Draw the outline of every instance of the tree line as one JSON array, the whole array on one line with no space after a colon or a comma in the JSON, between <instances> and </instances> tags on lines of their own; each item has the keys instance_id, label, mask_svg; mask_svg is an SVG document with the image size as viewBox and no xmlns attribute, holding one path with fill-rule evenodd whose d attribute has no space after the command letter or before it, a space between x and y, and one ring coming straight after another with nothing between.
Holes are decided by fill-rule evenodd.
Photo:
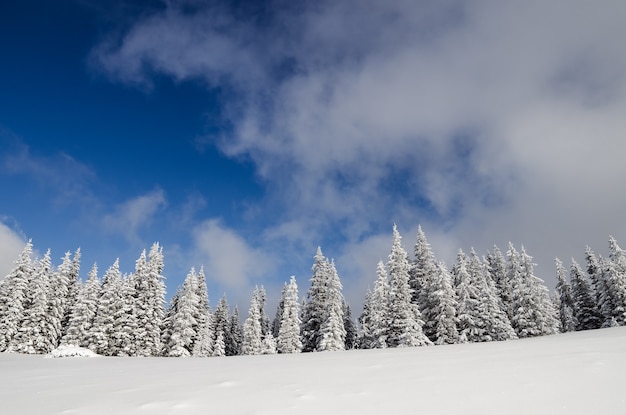
<instances>
[{"instance_id":1,"label":"tree line","mask_svg":"<svg viewBox=\"0 0 626 415\"><path fill-rule=\"evenodd\" d=\"M587 268L585 272L573 259L568 279L562 262L556 259L557 283L555 293L551 297L543 280L534 275L532 259L522 246L519 251L510 243L504 255L497 246L481 258L472 248L469 255L460 250L451 268L436 259L423 231L419 227L412 260L402 244L402 238L394 224L391 250L387 262L379 261L373 287L367 291L361 315L355 320L342 293L342 286L334 260L326 258L319 247L314 257L309 287L304 297L300 298L295 276L284 284L274 319L270 321L266 308L266 293L263 286L254 288L248 313L242 324L237 306L232 312L224 295L214 309L210 308L205 271L192 268L166 307L163 249L157 242L137 259L134 273L121 274L118 259L105 272L101 280L95 263L84 282L80 279L80 252L66 253L59 267L52 266L50 250L42 258L34 259L32 241L27 243L11 271L0 284L0 351L27 353L48 353L61 345L83 347L105 356L142 356L203 357L401 347L508 340L626 324L626 256L613 237L609 238L609 258L597 257L590 248L586 249Z\"/></svg>"}]
</instances>

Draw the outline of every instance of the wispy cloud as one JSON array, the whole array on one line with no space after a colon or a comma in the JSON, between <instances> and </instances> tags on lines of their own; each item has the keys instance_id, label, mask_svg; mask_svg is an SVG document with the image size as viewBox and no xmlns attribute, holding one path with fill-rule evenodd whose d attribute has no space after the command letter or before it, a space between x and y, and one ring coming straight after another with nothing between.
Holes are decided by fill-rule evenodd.
<instances>
[{"instance_id":1,"label":"wispy cloud","mask_svg":"<svg viewBox=\"0 0 626 415\"><path fill-rule=\"evenodd\" d=\"M355 1L300 3L286 7L281 1L273 2L262 17L238 16L223 8L197 6L186 11L171 2L167 10L136 22L119 44L106 44L94 53L103 68L118 79L147 84L155 71L181 80L202 79L212 86L230 87L234 93L226 110L232 129L218 141L226 155L250 157L284 208L283 222L267 233L279 234L286 229L301 229L301 239L331 232L353 245L378 235L395 220L401 223L428 223L435 235L444 235L466 249L470 243L482 251L493 243L522 242L545 264L555 255L571 255L588 243L601 243L609 232L626 237L625 221L626 195L621 189L626 167L621 158L626 151L626 52L624 48L626 5L619 1L595 3L572 1L506 3L495 1L455 2Z\"/></svg>"},{"instance_id":2,"label":"wispy cloud","mask_svg":"<svg viewBox=\"0 0 626 415\"><path fill-rule=\"evenodd\" d=\"M144 244L139 234L142 229L151 224L156 214L160 212L167 204L166 196L162 189L158 188L145 194L134 197L114 207L112 212L105 215L102 219L102 225L107 232L116 233L125 237L129 242L137 244Z\"/></svg>"},{"instance_id":3,"label":"wispy cloud","mask_svg":"<svg viewBox=\"0 0 626 415\"><path fill-rule=\"evenodd\" d=\"M19 254L25 246L26 241L22 233L7 224L9 222L8 218L0 217L0 280L2 279L13 269L14 263L17 259Z\"/></svg>"}]
</instances>

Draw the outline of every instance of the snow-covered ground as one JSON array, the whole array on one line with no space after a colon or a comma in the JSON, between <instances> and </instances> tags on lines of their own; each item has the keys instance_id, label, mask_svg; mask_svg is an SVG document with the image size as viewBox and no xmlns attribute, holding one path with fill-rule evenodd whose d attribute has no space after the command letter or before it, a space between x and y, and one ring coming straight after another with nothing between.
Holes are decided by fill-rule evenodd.
<instances>
[{"instance_id":1,"label":"snow-covered ground","mask_svg":"<svg viewBox=\"0 0 626 415\"><path fill-rule=\"evenodd\" d=\"M607 414L626 413L626 327L621 327L506 342L412 348L289 355L248 356L221 358L58 358L0 353L0 413L5 414L382 414L405 413L452 414Z\"/></svg>"}]
</instances>

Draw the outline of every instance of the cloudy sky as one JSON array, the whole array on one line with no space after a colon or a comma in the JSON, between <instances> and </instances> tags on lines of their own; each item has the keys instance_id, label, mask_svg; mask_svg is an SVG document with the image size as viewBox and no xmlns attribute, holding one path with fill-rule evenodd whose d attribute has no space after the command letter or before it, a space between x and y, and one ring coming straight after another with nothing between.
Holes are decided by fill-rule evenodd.
<instances>
[{"instance_id":1,"label":"cloudy sky","mask_svg":"<svg viewBox=\"0 0 626 415\"><path fill-rule=\"evenodd\" d=\"M321 1L75 0L61 2L26 0L1 6L0 17L0 274L5 274L28 237L40 253L50 247L57 262L67 250L83 249L83 274L96 260L102 271L119 256L123 270L130 273L141 250L158 241L164 246L168 289L171 295L191 266L206 266L213 305L224 292L245 311L252 286L265 283L270 299L278 297L282 283L294 273L305 293L316 246L335 259L349 300L359 310L366 288L375 278L375 263L389 254L392 223L397 223L410 252L420 223L439 258L451 264L459 248L485 253L496 243L504 250L508 242L524 246L538 264L535 271L553 287L554 257L583 259L585 244L605 255L609 233L626 246L626 2L555 0L549 2L357 0Z\"/></svg>"}]
</instances>

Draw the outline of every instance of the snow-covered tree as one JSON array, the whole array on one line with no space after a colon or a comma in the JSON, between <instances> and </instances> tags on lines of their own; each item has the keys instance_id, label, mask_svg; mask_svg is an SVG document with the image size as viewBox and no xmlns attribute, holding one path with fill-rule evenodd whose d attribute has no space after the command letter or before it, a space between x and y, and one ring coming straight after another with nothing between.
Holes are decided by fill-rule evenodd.
<instances>
[{"instance_id":1,"label":"snow-covered tree","mask_svg":"<svg viewBox=\"0 0 626 415\"><path fill-rule=\"evenodd\" d=\"M243 327L243 339L241 349L241 353L245 355L256 355L261 353L262 345L261 320L260 315L260 309L258 301L259 299L257 294L258 292L256 289L252 297L249 311Z\"/></svg>"},{"instance_id":2,"label":"snow-covered tree","mask_svg":"<svg viewBox=\"0 0 626 415\"><path fill-rule=\"evenodd\" d=\"M595 294L595 299L598 309L602 316L603 320L602 327L610 327L614 320L613 311L615 307L613 303L614 300L611 294L607 279L608 274L604 271L608 268L605 265L606 259L603 258L599 259L588 245L585 250L585 254L587 265L587 273L591 282L592 289Z\"/></svg>"},{"instance_id":3,"label":"snow-covered tree","mask_svg":"<svg viewBox=\"0 0 626 415\"><path fill-rule=\"evenodd\" d=\"M243 330L240 321L238 306L235 306L230 321L229 329L227 332L228 335L226 339L226 356L233 356L241 354L241 348L243 340Z\"/></svg>"},{"instance_id":4,"label":"snow-covered tree","mask_svg":"<svg viewBox=\"0 0 626 415\"><path fill-rule=\"evenodd\" d=\"M99 354L108 355L114 355L116 351L115 349L114 334L116 329L115 320L115 315L120 304L120 292L123 290L122 285L123 281L119 268L119 259L116 259L113 265L105 272L97 303L97 309L93 324L89 332L89 348Z\"/></svg>"},{"instance_id":5,"label":"snow-covered tree","mask_svg":"<svg viewBox=\"0 0 626 415\"><path fill-rule=\"evenodd\" d=\"M332 351L345 350L345 339L346 333L344 323L344 316L343 311L344 299L341 292L342 286L333 260L331 261L329 269L327 308L327 315L320 328L321 337L317 351Z\"/></svg>"},{"instance_id":6,"label":"snow-covered tree","mask_svg":"<svg viewBox=\"0 0 626 415\"><path fill-rule=\"evenodd\" d=\"M87 281L81 286L75 303L72 309L66 333L62 339L62 344L84 347L89 347L89 332L92 326L97 310L98 295L100 288L100 282L98 278L98 271L97 264L94 264L88 275Z\"/></svg>"},{"instance_id":7,"label":"snow-covered tree","mask_svg":"<svg viewBox=\"0 0 626 415\"><path fill-rule=\"evenodd\" d=\"M165 288L163 272L164 265L162 247L154 242L146 258L146 251L144 250L137 261L133 278L135 286L136 299L134 309L138 328L134 335L134 341L138 356L158 356L161 349L161 333L165 312L164 308L165 300Z\"/></svg>"},{"instance_id":8,"label":"snow-covered tree","mask_svg":"<svg viewBox=\"0 0 626 415\"><path fill-rule=\"evenodd\" d=\"M572 257L572 264L570 270L570 277L572 285L572 295L577 331L600 328L603 322L603 319L597 307L595 300L595 296L589 283L583 274L583 272L578 263Z\"/></svg>"},{"instance_id":9,"label":"snow-covered tree","mask_svg":"<svg viewBox=\"0 0 626 415\"><path fill-rule=\"evenodd\" d=\"M460 336L457 328L458 320L456 314L458 304L452 282L451 276L443 262L439 262L437 272L431 282L431 286L429 290L429 296L426 300L430 307L430 312L432 320L428 320L428 324L432 329L432 333L429 337L432 342L437 345L446 344L454 344L460 342Z\"/></svg>"},{"instance_id":10,"label":"snow-covered tree","mask_svg":"<svg viewBox=\"0 0 626 415\"><path fill-rule=\"evenodd\" d=\"M498 247L494 245L492 252L488 253L486 257L489 275L495 284L496 291L500 299L500 308L506 313L509 320L511 316L512 281L507 269L507 264L502 253Z\"/></svg>"},{"instance_id":11,"label":"snow-covered tree","mask_svg":"<svg viewBox=\"0 0 626 415\"><path fill-rule=\"evenodd\" d=\"M212 330L213 340L212 338L213 351L212 355L226 355L227 339L230 333L230 326L229 307L225 294L218 302L212 317ZM220 336L221 338L221 345L217 343Z\"/></svg>"},{"instance_id":12,"label":"snow-covered tree","mask_svg":"<svg viewBox=\"0 0 626 415\"><path fill-rule=\"evenodd\" d=\"M626 253L621 249L614 237L609 237L609 256L608 261L604 261L603 273L607 286L607 296L611 298L610 302L612 306L612 317L619 326L626 325Z\"/></svg>"},{"instance_id":13,"label":"snow-covered tree","mask_svg":"<svg viewBox=\"0 0 626 415\"><path fill-rule=\"evenodd\" d=\"M167 318L167 323L169 330L168 342L165 346L165 355L175 357L186 357L190 356L193 349L193 343L196 337L196 331L197 323L196 318L200 301L198 296L197 289L198 282L195 270L192 268L186 277L182 287L176 297L176 305L173 313L169 314Z\"/></svg>"},{"instance_id":14,"label":"snow-covered tree","mask_svg":"<svg viewBox=\"0 0 626 415\"><path fill-rule=\"evenodd\" d=\"M557 274L556 294L559 301L559 314L561 325L561 332L567 332L576 330L577 322L574 315L574 304L571 287L566 278L566 272L561 260L557 258L555 259Z\"/></svg>"},{"instance_id":15,"label":"snow-covered tree","mask_svg":"<svg viewBox=\"0 0 626 415\"><path fill-rule=\"evenodd\" d=\"M136 286L133 274L123 276L114 307L113 320L114 326L112 336L113 347L111 353L116 356L135 356L140 355L135 338L135 334L139 327L136 310Z\"/></svg>"},{"instance_id":16,"label":"snow-covered tree","mask_svg":"<svg viewBox=\"0 0 626 415\"><path fill-rule=\"evenodd\" d=\"M16 261L13 269L0 283L0 352L5 351L13 338L18 332L20 324L24 316L25 305L30 282L33 277L32 251L33 247L32 242L29 240Z\"/></svg>"},{"instance_id":17,"label":"snow-covered tree","mask_svg":"<svg viewBox=\"0 0 626 415\"><path fill-rule=\"evenodd\" d=\"M277 352L277 344L276 340L270 331L263 337L261 349L261 354L276 354Z\"/></svg>"},{"instance_id":18,"label":"snow-covered tree","mask_svg":"<svg viewBox=\"0 0 626 415\"><path fill-rule=\"evenodd\" d=\"M274 319L272 323L272 333L275 338L278 339L282 317L284 309L284 299L286 295L287 287L287 283L284 283L282 288L280 300L278 305Z\"/></svg>"},{"instance_id":19,"label":"snow-covered tree","mask_svg":"<svg viewBox=\"0 0 626 415\"><path fill-rule=\"evenodd\" d=\"M18 332L13 338L10 343L9 349L17 352L33 354L43 354L48 353L56 347L52 342L52 337L51 328L48 311L48 302L49 282L52 271L51 258L50 250L48 250L42 259L38 262L28 288L23 315Z\"/></svg>"},{"instance_id":20,"label":"snow-covered tree","mask_svg":"<svg viewBox=\"0 0 626 415\"><path fill-rule=\"evenodd\" d=\"M218 330L216 338L213 347L212 356L215 357L219 357L226 356L224 337L224 333L222 330Z\"/></svg>"},{"instance_id":21,"label":"snow-covered tree","mask_svg":"<svg viewBox=\"0 0 626 415\"><path fill-rule=\"evenodd\" d=\"M302 351L309 352L317 350L321 337L321 327L327 316L328 291L329 269L329 263L322 253L321 247L318 247L312 268L312 272L311 285L307 293L307 302L303 308L301 329L302 331L303 347Z\"/></svg>"},{"instance_id":22,"label":"snow-covered tree","mask_svg":"<svg viewBox=\"0 0 626 415\"><path fill-rule=\"evenodd\" d=\"M201 267L198 273L197 279L198 281L197 291L198 301L198 313L195 317L197 322L196 337L194 343L192 355L198 357L207 357L211 356L213 338L211 329L212 327L212 316L210 310L206 278L203 267Z\"/></svg>"},{"instance_id":23,"label":"snow-covered tree","mask_svg":"<svg viewBox=\"0 0 626 415\"><path fill-rule=\"evenodd\" d=\"M345 333L345 349L348 350L354 349L356 347L357 335L357 328L355 323L352 317L351 309L348 303L344 300L342 307L343 309L343 322Z\"/></svg>"},{"instance_id":24,"label":"snow-covered tree","mask_svg":"<svg viewBox=\"0 0 626 415\"><path fill-rule=\"evenodd\" d=\"M427 322L434 317L430 315L430 305L428 302L430 295L429 291L431 286L439 271L437 262L434 254L420 225L418 230L414 252L415 258L410 269L409 274L410 287L412 291L412 301L417 304L422 314L424 321Z\"/></svg>"},{"instance_id":25,"label":"snow-covered tree","mask_svg":"<svg viewBox=\"0 0 626 415\"><path fill-rule=\"evenodd\" d=\"M559 322L555 309L543 280L534 275L532 259L525 251L523 247L520 255L519 253L519 276L514 279L512 303L513 305L513 316L511 322L516 332L517 336L521 338L553 334L558 332Z\"/></svg>"},{"instance_id":26,"label":"snow-covered tree","mask_svg":"<svg viewBox=\"0 0 626 415\"><path fill-rule=\"evenodd\" d=\"M412 302L412 294L409 283L409 265L407 253L401 244L401 237L395 224L393 230L393 242L388 264L390 278L389 287L389 323L387 335L387 345L391 347L419 346L432 344L422 331L423 322L418 306Z\"/></svg>"},{"instance_id":27,"label":"snow-covered tree","mask_svg":"<svg viewBox=\"0 0 626 415\"><path fill-rule=\"evenodd\" d=\"M386 348L389 326L389 305L390 297L389 280L386 268L382 260L377 263L377 277L373 292L369 293L365 302L364 312L361 318L362 332L362 336L359 347L368 349L373 348Z\"/></svg>"},{"instance_id":28,"label":"snow-covered tree","mask_svg":"<svg viewBox=\"0 0 626 415\"><path fill-rule=\"evenodd\" d=\"M483 318L480 314L479 306L480 304L478 287L469 271L469 261L464 252L460 250L457 256L457 263L453 269L456 288L456 293L458 301L457 312L458 330L460 337L459 342L477 342L486 341L485 334L485 330Z\"/></svg>"},{"instance_id":29,"label":"snow-covered tree","mask_svg":"<svg viewBox=\"0 0 626 415\"><path fill-rule=\"evenodd\" d=\"M74 265L71 257L71 253L68 250L62 260L62 264L58 267L56 272L52 273L49 286L50 292L48 296L49 302L50 323L52 326L52 338L51 340L55 348L59 345L64 332L64 327L63 325L71 311L70 298L70 285L71 287L75 278L76 278Z\"/></svg>"},{"instance_id":30,"label":"snow-covered tree","mask_svg":"<svg viewBox=\"0 0 626 415\"><path fill-rule=\"evenodd\" d=\"M299 353L302 349L302 344L300 336L301 327L300 312L300 306L298 300L298 289L295 277L291 276L290 281L286 289L281 300L283 304L283 313L281 317L281 322L279 326L279 333L277 339L277 349L279 353Z\"/></svg>"}]
</instances>

